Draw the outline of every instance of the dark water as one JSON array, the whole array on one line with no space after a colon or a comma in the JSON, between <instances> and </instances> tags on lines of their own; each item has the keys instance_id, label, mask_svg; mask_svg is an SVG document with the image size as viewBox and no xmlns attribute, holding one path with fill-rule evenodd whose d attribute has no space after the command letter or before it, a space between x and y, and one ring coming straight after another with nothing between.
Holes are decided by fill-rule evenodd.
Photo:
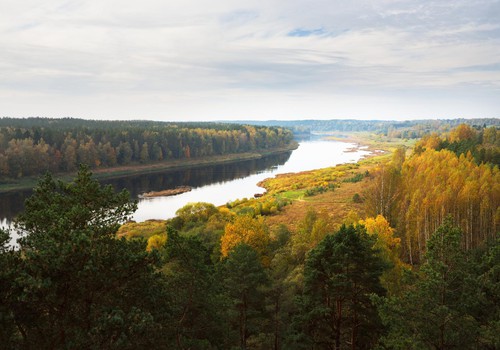
<instances>
[{"instance_id":1,"label":"dark water","mask_svg":"<svg viewBox=\"0 0 500 350\"><path fill-rule=\"evenodd\" d=\"M137 175L102 181L103 184L111 184L117 191L125 188L129 190L132 198L137 199L142 193L153 191L158 191L175 188L181 186L188 186L197 188L216 183L226 182L246 177L263 171L267 169L285 164L292 152L285 153L254 160L241 161L233 163L208 166L198 167L185 170L153 173Z\"/></svg>"},{"instance_id":2,"label":"dark water","mask_svg":"<svg viewBox=\"0 0 500 350\"><path fill-rule=\"evenodd\" d=\"M287 153L271 156L256 160L243 161L227 164L200 167L184 170L164 172L157 172L105 180L103 184L111 184L117 191L126 188L131 193L131 197L136 199L144 192L165 190L184 185L191 186L194 190L175 196L140 199L138 209L133 218L137 221L142 221L150 219L165 219L173 217L178 209L190 202L209 202L219 206L237 198L251 197L257 193L263 193L264 189L257 186L258 182L266 178L282 173L296 172L321 168L348 162L355 162L370 152L364 150L348 151L355 145L341 142L318 140L301 142L298 149ZM0 224L7 225L23 210L23 204L26 198L31 194L30 190L0 194Z\"/></svg>"},{"instance_id":3,"label":"dark water","mask_svg":"<svg viewBox=\"0 0 500 350\"><path fill-rule=\"evenodd\" d=\"M32 191L30 190L22 190L18 191L5 193L0 193L0 223L10 222L13 218L24 210L24 203L25 199L31 195Z\"/></svg>"},{"instance_id":4,"label":"dark water","mask_svg":"<svg viewBox=\"0 0 500 350\"><path fill-rule=\"evenodd\" d=\"M257 173L285 164L290 157L292 151L284 153L265 157L260 159L241 161L232 163L198 167L184 170L155 172L145 174L126 176L118 178L106 179L99 182L105 185L112 185L117 192L125 188L129 191L132 199L138 199L140 194L147 192L175 188L181 186L188 186L197 188L216 183L225 183L232 180L244 178ZM32 190L22 190L13 192L3 193L0 194L0 220L4 222L10 222L20 213L24 210L24 201L32 194ZM206 201L210 201L209 197Z\"/></svg>"}]
</instances>

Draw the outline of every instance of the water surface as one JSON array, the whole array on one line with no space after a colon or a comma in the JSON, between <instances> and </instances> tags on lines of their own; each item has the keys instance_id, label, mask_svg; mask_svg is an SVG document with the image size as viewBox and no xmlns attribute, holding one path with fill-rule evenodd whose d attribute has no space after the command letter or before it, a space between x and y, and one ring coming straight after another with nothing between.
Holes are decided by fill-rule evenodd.
<instances>
[{"instance_id":1,"label":"water surface","mask_svg":"<svg viewBox=\"0 0 500 350\"><path fill-rule=\"evenodd\" d=\"M362 157L370 153L362 149L352 150L354 144L334 141L318 140L301 141L298 148L293 151L256 160L241 161L228 164L205 166L182 170L157 172L105 180L103 184L111 184L117 191L125 188L130 191L132 198L139 200L138 209L132 217L137 221L144 221L150 219L167 219L173 217L178 209L189 203L196 202L208 202L217 205L223 205L230 201L243 198L249 198L258 193L264 193L264 189L256 184L265 179L279 174L317 169L357 161ZM15 216L22 212L25 199L31 194L31 190L0 194L0 225L8 226ZM193 191L169 197L145 198L139 198L141 193L169 189L184 185L191 186Z\"/></svg>"},{"instance_id":2,"label":"water surface","mask_svg":"<svg viewBox=\"0 0 500 350\"><path fill-rule=\"evenodd\" d=\"M286 161L277 161L263 169L256 168L240 177L236 177L230 180L213 181L212 183L197 187L195 185L192 191L175 196L140 199L139 207L134 216L134 220L139 221L150 219L165 219L173 217L178 209L189 203L198 202L208 202L217 205L223 205L233 200L252 197L258 193L264 193L264 189L257 186L257 183L265 179L279 174L304 171L328 167L339 164L358 161L362 157L370 153L365 150L350 151L355 145L342 142L319 140L300 142L298 149L294 150ZM182 184L193 185L187 182Z\"/></svg>"}]
</instances>

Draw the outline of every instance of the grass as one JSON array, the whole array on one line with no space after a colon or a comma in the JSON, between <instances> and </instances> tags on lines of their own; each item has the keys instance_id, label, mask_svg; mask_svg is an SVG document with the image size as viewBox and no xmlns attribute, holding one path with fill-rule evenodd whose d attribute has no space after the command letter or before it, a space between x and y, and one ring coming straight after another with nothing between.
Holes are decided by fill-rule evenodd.
<instances>
[{"instance_id":1,"label":"grass","mask_svg":"<svg viewBox=\"0 0 500 350\"><path fill-rule=\"evenodd\" d=\"M373 151L380 150L388 152L392 152L398 146L402 145L408 148L413 148L417 140L418 139L407 139L393 138L378 134L367 132L352 132L347 134L338 134L334 136L329 136L328 139L355 143L365 146L368 146L368 150Z\"/></svg>"},{"instance_id":2,"label":"grass","mask_svg":"<svg viewBox=\"0 0 500 350\"><path fill-rule=\"evenodd\" d=\"M357 182L344 182L343 180L353 178L352 172L359 174L363 174L368 170L372 169L381 161L387 157L384 156L361 161L358 168L349 172L345 172L345 166L340 166L344 171L344 175L337 177L338 185L334 191L329 191L307 197L302 195L305 191L287 191L280 194L292 200L292 203L285 207L279 212L272 216L266 217L266 222L270 227L280 224L284 224L294 233L297 229L297 225L304 217L307 212L311 209L315 210L318 214L323 214L328 217L333 226L337 228L344 222L346 218L354 213L361 218L365 217L364 203L354 203L353 196L357 193L361 195L368 184L370 180L364 176ZM328 168L335 173L340 173L334 168ZM311 178L315 176L315 170L310 174ZM323 173L325 170L316 172Z\"/></svg>"},{"instance_id":3,"label":"grass","mask_svg":"<svg viewBox=\"0 0 500 350\"><path fill-rule=\"evenodd\" d=\"M291 200L299 200L303 198L305 194L305 190L298 190L294 191L290 190L292 191L286 191L279 194L280 197Z\"/></svg>"}]
</instances>

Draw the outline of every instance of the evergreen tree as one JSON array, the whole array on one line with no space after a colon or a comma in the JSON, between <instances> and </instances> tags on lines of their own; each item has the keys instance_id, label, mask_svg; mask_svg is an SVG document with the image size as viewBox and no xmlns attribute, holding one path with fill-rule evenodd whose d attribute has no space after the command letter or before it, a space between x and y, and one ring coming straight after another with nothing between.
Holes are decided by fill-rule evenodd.
<instances>
[{"instance_id":1,"label":"evergreen tree","mask_svg":"<svg viewBox=\"0 0 500 350\"><path fill-rule=\"evenodd\" d=\"M0 343L2 348L13 348L16 341L16 329L12 304L15 291L14 287L14 283L18 273L18 266L20 262L20 255L18 251L13 250L13 248L9 246L9 241L10 239L8 231L0 229Z\"/></svg>"},{"instance_id":2,"label":"evergreen tree","mask_svg":"<svg viewBox=\"0 0 500 350\"><path fill-rule=\"evenodd\" d=\"M221 289L218 283L215 283L215 269L210 259L210 252L197 237L183 237L171 227L167 227L168 240L164 250L165 260L165 265L163 269L165 275L168 294L169 311L171 315L167 332L171 346L180 349L209 349L224 348L226 324L226 318Z\"/></svg>"},{"instance_id":3,"label":"evergreen tree","mask_svg":"<svg viewBox=\"0 0 500 350\"><path fill-rule=\"evenodd\" d=\"M498 328L498 319L487 315L498 315L498 306L492 305L493 299L486 292L498 292L498 271L494 284L490 276L481 282L476 273L477 266L461 248L461 230L453 225L449 216L431 237L427 244L428 250L419 273L409 285L408 290L401 296L380 300L380 315L390 331L382 341L387 347L397 349L480 349L479 335L482 322L492 322L486 325L484 342L491 343L494 339L488 339L494 326ZM485 268L485 277L491 272L491 265ZM483 348L495 348L487 346Z\"/></svg>"},{"instance_id":4,"label":"evergreen tree","mask_svg":"<svg viewBox=\"0 0 500 350\"><path fill-rule=\"evenodd\" d=\"M111 187L101 187L97 181L93 180L87 168L81 168L74 182L64 183L46 175L34 190L34 194L26 201L26 212L18 217L17 229L25 233L20 240L20 258L13 294L10 304L16 327L16 335L20 346L29 349L89 348L94 349L130 349L143 348L147 346L161 348L163 323L165 314L163 282L155 271L159 260L145 250L145 241L118 239L114 235L119 226L136 208L136 203L130 203L127 191L115 194Z\"/></svg>"},{"instance_id":5,"label":"evergreen tree","mask_svg":"<svg viewBox=\"0 0 500 350\"><path fill-rule=\"evenodd\" d=\"M478 343L485 349L500 349L500 239L497 239L491 243L489 248L486 253L480 251L479 263L478 282L479 288L475 290L477 297L477 301L474 316L480 326Z\"/></svg>"},{"instance_id":6,"label":"evergreen tree","mask_svg":"<svg viewBox=\"0 0 500 350\"><path fill-rule=\"evenodd\" d=\"M239 334L239 345L241 349L247 349L247 341L250 336L258 334L265 305L265 297L263 287L268 284L268 278L260 261L258 253L251 247L244 243L240 243L231 251L226 259L221 264L221 276L222 282L231 304L233 317L231 317L233 328L237 330Z\"/></svg>"},{"instance_id":7,"label":"evergreen tree","mask_svg":"<svg viewBox=\"0 0 500 350\"><path fill-rule=\"evenodd\" d=\"M371 294L383 295L385 291L380 284L380 277L387 266L374 249L375 237L367 235L363 226L344 226L336 233L325 237L309 254L306 260L304 272L304 291L301 301L301 314L297 316L295 321L299 327L299 331L296 335L296 346L300 348L325 349L371 349L378 338L381 327L375 308L370 299Z\"/></svg>"}]
</instances>

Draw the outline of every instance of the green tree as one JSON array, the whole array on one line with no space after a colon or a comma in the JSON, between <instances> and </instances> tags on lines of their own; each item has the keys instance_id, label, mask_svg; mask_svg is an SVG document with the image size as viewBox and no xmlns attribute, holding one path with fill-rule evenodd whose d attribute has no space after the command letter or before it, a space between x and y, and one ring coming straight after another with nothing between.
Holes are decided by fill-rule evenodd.
<instances>
[{"instance_id":1,"label":"green tree","mask_svg":"<svg viewBox=\"0 0 500 350\"><path fill-rule=\"evenodd\" d=\"M140 153L140 162L143 163L147 163L149 160L149 147L147 142L144 142L142 145Z\"/></svg>"},{"instance_id":2,"label":"green tree","mask_svg":"<svg viewBox=\"0 0 500 350\"><path fill-rule=\"evenodd\" d=\"M478 343L485 349L500 349L500 253L500 239L496 239L490 246L487 252L479 251L479 265L478 280L479 288L476 289L477 301L474 316L480 326Z\"/></svg>"},{"instance_id":3,"label":"green tree","mask_svg":"<svg viewBox=\"0 0 500 350\"><path fill-rule=\"evenodd\" d=\"M18 267L20 260L19 252L9 246L10 236L7 230L0 229L0 344L5 348L13 348L16 341L16 332L14 314L12 308L13 297L15 292L14 286L14 282L18 274Z\"/></svg>"},{"instance_id":4,"label":"green tree","mask_svg":"<svg viewBox=\"0 0 500 350\"><path fill-rule=\"evenodd\" d=\"M115 194L110 186L102 187L92 178L88 168L82 167L73 183L66 183L55 180L47 174L34 190L33 195L26 202L26 211L19 216L16 227L25 234L19 241L22 258L18 267L19 271L16 280L16 294L12 308L21 347L29 349L94 348L107 349L133 349L161 345L162 320L165 316L164 297L162 281L155 271L159 260L154 255L145 251L145 241L117 239L115 234L120 224L125 221L136 208L136 204L130 202L127 191Z\"/></svg>"},{"instance_id":5,"label":"green tree","mask_svg":"<svg viewBox=\"0 0 500 350\"><path fill-rule=\"evenodd\" d=\"M284 245L276 251L271 262L269 273L271 282L267 294L267 302L268 322L266 326L268 335L267 346L261 348L278 350L290 348L286 342L286 334L293 315L297 309L295 299L300 290L301 284L294 279L294 267L296 267L292 262L289 246ZM286 233L287 237L290 234Z\"/></svg>"},{"instance_id":6,"label":"green tree","mask_svg":"<svg viewBox=\"0 0 500 350\"><path fill-rule=\"evenodd\" d=\"M131 147L129 142L122 142L119 144L118 151L118 163L124 165L128 165L132 160L133 155L133 151Z\"/></svg>"},{"instance_id":7,"label":"green tree","mask_svg":"<svg viewBox=\"0 0 500 350\"><path fill-rule=\"evenodd\" d=\"M162 149L158 143L156 142L155 142L152 147L152 159L156 161L159 161L163 159L163 153Z\"/></svg>"},{"instance_id":8,"label":"green tree","mask_svg":"<svg viewBox=\"0 0 500 350\"><path fill-rule=\"evenodd\" d=\"M220 274L224 288L230 300L232 311L235 317L231 317L234 328L239 332L239 345L241 349L247 349L247 341L250 336L258 334L259 332L265 305L265 297L263 287L268 284L268 278L262 265L258 254L252 247L244 243L241 243L232 249L228 256L221 264Z\"/></svg>"},{"instance_id":9,"label":"green tree","mask_svg":"<svg viewBox=\"0 0 500 350\"><path fill-rule=\"evenodd\" d=\"M223 344L226 320L222 294L218 285L215 281L215 268L210 259L210 252L197 237L183 237L168 225L167 230L168 240L164 250L165 264L163 270L165 275L168 294L169 310L171 316L167 330L171 345L176 344L178 349L212 349Z\"/></svg>"},{"instance_id":10,"label":"green tree","mask_svg":"<svg viewBox=\"0 0 500 350\"><path fill-rule=\"evenodd\" d=\"M425 256L425 261L421 268L419 273L409 285L408 289L402 296L385 299L381 299L380 314L389 331L388 335L383 339L383 343L388 347L396 349L477 349L479 343L478 338L480 326L477 319L474 315L475 311L481 308L482 296L482 289L473 271L474 263L469 260L460 246L461 236L461 230L453 225L449 216L430 238L427 244L428 250Z\"/></svg>"},{"instance_id":11,"label":"green tree","mask_svg":"<svg viewBox=\"0 0 500 350\"><path fill-rule=\"evenodd\" d=\"M326 236L309 254L306 260L304 272L304 291L301 301L301 312L295 321L300 327L299 335L297 339L298 345L315 349L371 349L377 340L381 330L381 325L375 307L370 299L371 294L384 295L385 291L380 283L380 277L387 267L386 263L382 260L373 248L375 241L374 237L367 234L363 226L343 226L335 234Z\"/></svg>"}]
</instances>

